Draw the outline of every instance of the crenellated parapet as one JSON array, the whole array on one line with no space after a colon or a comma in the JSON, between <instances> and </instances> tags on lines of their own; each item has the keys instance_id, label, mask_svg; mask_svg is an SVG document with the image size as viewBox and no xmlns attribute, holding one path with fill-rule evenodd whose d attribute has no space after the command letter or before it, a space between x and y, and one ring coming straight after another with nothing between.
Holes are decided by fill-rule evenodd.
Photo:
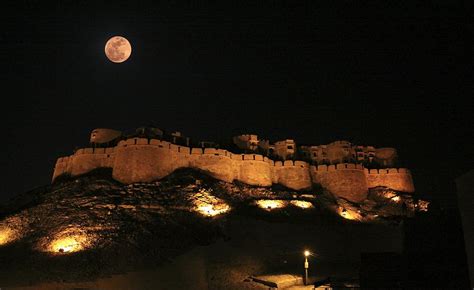
<instances>
[{"instance_id":1,"label":"crenellated parapet","mask_svg":"<svg viewBox=\"0 0 474 290\"><path fill-rule=\"evenodd\" d=\"M395 190L407 192L414 192L415 190L413 179L411 173L408 169L402 168L390 168L386 169L365 169L366 174L369 188L380 186L388 187Z\"/></svg>"},{"instance_id":2,"label":"crenellated parapet","mask_svg":"<svg viewBox=\"0 0 474 290\"><path fill-rule=\"evenodd\" d=\"M93 170L97 168L109 168L113 167L114 159L114 154L115 150L114 146L109 148L87 148L79 149L72 155L66 157L62 157L58 159L56 163L55 168L53 175L53 180L57 177L64 174L68 174L74 176L84 174Z\"/></svg>"},{"instance_id":3,"label":"crenellated parapet","mask_svg":"<svg viewBox=\"0 0 474 290\"><path fill-rule=\"evenodd\" d=\"M363 201L367 196L368 188L369 188L365 172L363 166L360 164L350 164L342 163L344 164L311 166L310 170L313 182L322 186L332 192L337 192L337 195L353 201Z\"/></svg>"},{"instance_id":4,"label":"crenellated parapet","mask_svg":"<svg viewBox=\"0 0 474 290\"><path fill-rule=\"evenodd\" d=\"M122 183L149 182L163 178L180 168L192 168L202 171L219 180L227 182L239 181L250 185L261 186L270 186L274 184L279 184L295 190L309 189L315 184L319 184L333 193L353 201L360 201L366 198L369 187L385 186L399 191L414 192L413 180L410 172L406 169L401 168L377 169L365 169L362 164L343 163L332 165L311 165L304 161L293 160L275 161L260 154L237 154L224 149L214 148L194 148L175 144L163 140L134 137L119 141L115 147L101 148L85 148L77 150L73 155L59 158L56 163L53 175L53 181L59 176L65 174L76 176L86 173L98 168L112 168L112 178Z\"/></svg>"}]
</instances>

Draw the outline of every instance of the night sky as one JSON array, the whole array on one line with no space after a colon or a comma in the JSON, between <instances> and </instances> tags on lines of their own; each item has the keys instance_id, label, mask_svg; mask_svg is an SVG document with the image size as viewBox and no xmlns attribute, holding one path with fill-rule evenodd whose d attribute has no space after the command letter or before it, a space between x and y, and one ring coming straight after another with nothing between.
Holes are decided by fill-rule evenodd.
<instances>
[{"instance_id":1,"label":"night sky","mask_svg":"<svg viewBox=\"0 0 474 290\"><path fill-rule=\"evenodd\" d=\"M315 1L272 2L268 5L202 5L200 0L184 6L181 1L164 1L160 4L146 1L111 2L107 6L101 1L57 1L52 5L45 5L43 1L28 0L3 2L1 11L0 50L2 93L2 181L0 185L0 200L50 182L56 158L73 153L74 148L87 145L91 129L103 127L123 130L151 124L167 130L178 130L196 140L220 140L241 133L255 133L274 141L290 137L300 144L324 144L341 139L364 145L396 147L406 166L412 170L418 191L446 203L453 200L452 180L473 167L473 41L474 37L473 10L471 1L409 1L386 3L351 1L326 4ZM113 35L122 35L131 42L133 50L130 60L115 65L104 56L104 43Z\"/></svg>"}]
</instances>

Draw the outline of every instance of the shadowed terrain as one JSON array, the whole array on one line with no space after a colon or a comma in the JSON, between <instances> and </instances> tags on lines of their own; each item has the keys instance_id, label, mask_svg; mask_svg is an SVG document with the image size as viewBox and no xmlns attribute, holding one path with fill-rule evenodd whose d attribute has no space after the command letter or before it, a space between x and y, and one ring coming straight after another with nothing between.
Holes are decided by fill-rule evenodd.
<instances>
[{"instance_id":1,"label":"shadowed terrain","mask_svg":"<svg viewBox=\"0 0 474 290\"><path fill-rule=\"evenodd\" d=\"M193 289L252 289L255 285L243 281L249 276L276 273L300 274L302 249L309 248L315 252L313 274L317 276L332 275L357 278L360 253L364 251L401 251L401 233L399 223L404 216L413 214L416 204L412 197L384 188L373 189L364 203L355 204L317 188L303 192L292 191L282 187L266 188L253 187L242 184L217 181L199 172L187 169L177 171L162 181L124 185L112 180L107 171L101 170L76 178L64 177L54 184L18 196L3 207L0 225L0 233L3 237L3 244L0 248L0 279L2 286L24 286L55 282L72 283L109 281L100 287L112 286L117 280L134 281L132 273L140 273L139 277L150 275L161 281L164 289L177 289L189 287L193 283ZM144 283L148 280L138 279Z\"/></svg>"}]
</instances>

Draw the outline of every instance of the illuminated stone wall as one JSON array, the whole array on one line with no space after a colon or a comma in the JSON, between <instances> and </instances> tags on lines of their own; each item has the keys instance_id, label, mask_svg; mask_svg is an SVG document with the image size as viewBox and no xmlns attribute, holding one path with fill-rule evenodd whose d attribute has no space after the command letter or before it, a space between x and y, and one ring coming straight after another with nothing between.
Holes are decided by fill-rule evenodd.
<instances>
[{"instance_id":1,"label":"illuminated stone wall","mask_svg":"<svg viewBox=\"0 0 474 290\"><path fill-rule=\"evenodd\" d=\"M311 178L309 170L309 164L302 161L297 161L287 160L283 162L279 161L275 161L274 170L275 178L277 182L276 183L283 185L289 188L297 190L311 188L312 184Z\"/></svg>"},{"instance_id":2,"label":"illuminated stone wall","mask_svg":"<svg viewBox=\"0 0 474 290\"><path fill-rule=\"evenodd\" d=\"M164 177L172 171L172 159L168 148L162 148L157 144L153 145L149 144L140 144L140 142L136 144L131 143L130 141L141 141L143 139L129 139L117 146L112 174L114 179L124 183L143 182L150 182Z\"/></svg>"},{"instance_id":3,"label":"illuminated stone wall","mask_svg":"<svg viewBox=\"0 0 474 290\"><path fill-rule=\"evenodd\" d=\"M84 148L76 151L73 155L59 158L56 163L55 168L53 175L53 180L57 177L63 174L70 174L74 176L80 175L89 172L94 169L99 168L105 167L112 168L114 164L114 154L115 148Z\"/></svg>"},{"instance_id":4,"label":"illuminated stone wall","mask_svg":"<svg viewBox=\"0 0 474 290\"><path fill-rule=\"evenodd\" d=\"M264 157L262 155L252 154L244 154L242 159L235 162L235 166L240 168L238 177L236 179L247 184L259 186L271 186L273 182L272 179L272 172L269 163L264 161Z\"/></svg>"},{"instance_id":5,"label":"illuminated stone wall","mask_svg":"<svg viewBox=\"0 0 474 290\"><path fill-rule=\"evenodd\" d=\"M369 188L380 186L384 186L395 190L407 192L414 192L415 190L411 173L410 171L404 168L390 168L388 169L365 169L365 171Z\"/></svg>"},{"instance_id":6,"label":"illuminated stone wall","mask_svg":"<svg viewBox=\"0 0 474 290\"><path fill-rule=\"evenodd\" d=\"M200 149L202 148L192 148L188 167L200 170L217 179L228 182L232 182L236 177L238 173L238 168L236 168L235 162L231 158L231 153L225 150L210 148ZM186 156L182 157L186 159Z\"/></svg>"},{"instance_id":7,"label":"illuminated stone wall","mask_svg":"<svg viewBox=\"0 0 474 290\"><path fill-rule=\"evenodd\" d=\"M274 184L280 184L294 190L308 189L314 184L319 184L334 194L352 201L360 201L366 198L368 189L377 186L385 186L399 191L414 192L414 188L411 173L406 169L387 169L369 170L365 169L359 164L346 164L310 166L307 162L287 160L283 161L274 161L258 154L235 154L226 150L211 148L190 148L155 139L137 138L132 138L118 142L118 146L111 148L91 148L79 149L71 156L58 158L53 175L53 182L59 175L68 174L74 176L81 175L97 168L111 168L113 178L123 183L149 182L163 178L179 168L192 168L202 171L219 180L230 182L237 180L250 185L261 186L270 186Z\"/></svg>"},{"instance_id":8,"label":"illuminated stone wall","mask_svg":"<svg viewBox=\"0 0 474 290\"><path fill-rule=\"evenodd\" d=\"M338 164L329 166L323 165L315 166L311 166L312 179L314 183L321 184L321 186L336 195L356 202L366 199L369 187L367 181L366 175L361 164Z\"/></svg>"}]
</instances>

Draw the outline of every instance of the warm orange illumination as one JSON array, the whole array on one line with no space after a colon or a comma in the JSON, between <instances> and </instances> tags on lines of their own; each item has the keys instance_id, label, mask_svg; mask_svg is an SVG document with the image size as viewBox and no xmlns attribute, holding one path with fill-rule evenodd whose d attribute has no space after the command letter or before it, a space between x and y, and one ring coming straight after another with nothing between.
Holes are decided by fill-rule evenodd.
<instances>
[{"instance_id":1,"label":"warm orange illumination","mask_svg":"<svg viewBox=\"0 0 474 290\"><path fill-rule=\"evenodd\" d=\"M0 246L3 245L4 245L14 240L16 236L16 235L15 231L10 228L6 227L2 227L1 229L0 227Z\"/></svg>"},{"instance_id":2,"label":"warm orange illumination","mask_svg":"<svg viewBox=\"0 0 474 290\"><path fill-rule=\"evenodd\" d=\"M208 192L204 190L202 190L193 196L193 202L195 207L194 210L205 216L214 216L222 214L229 211L231 209L229 205L224 202L223 200L216 197L212 195Z\"/></svg>"},{"instance_id":3,"label":"warm orange illumination","mask_svg":"<svg viewBox=\"0 0 474 290\"><path fill-rule=\"evenodd\" d=\"M429 207L430 202L423 200L419 200L415 205L415 207L418 209L416 210L427 212Z\"/></svg>"},{"instance_id":4,"label":"warm orange illumination","mask_svg":"<svg viewBox=\"0 0 474 290\"><path fill-rule=\"evenodd\" d=\"M25 222L21 217L17 216L11 216L0 222L0 246L5 245L14 241L22 237L24 230L25 226Z\"/></svg>"},{"instance_id":5,"label":"warm orange illumination","mask_svg":"<svg viewBox=\"0 0 474 290\"><path fill-rule=\"evenodd\" d=\"M45 251L55 253L71 253L83 250L91 247L92 243L96 238L92 235L88 235L84 232L79 229L75 228L71 228L58 233L50 243L46 245Z\"/></svg>"},{"instance_id":6,"label":"warm orange illumination","mask_svg":"<svg viewBox=\"0 0 474 290\"><path fill-rule=\"evenodd\" d=\"M306 250L304 252L304 256L307 257L311 254L310 251Z\"/></svg>"},{"instance_id":7,"label":"warm orange illumination","mask_svg":"<svg viewBox=\"0 0 474 290\"><path fill-rule=\"evenodd\" d=\"M383 196L393 202L397 203L401 201L402 201L402 197L398 195L397 194L395 191L391 190L387 190L383 192Z\"/></svg>"},{"instance_id":8,"label":"warm orange illumination","mask_svg":"<svg viewBox=\"0 0 474 290\"><path fill-rule=\"evenodd\" d=\"M340 208L339 213L339 215L346 219L351 220L361 220L361 216L357 213L351 210L348 210L344 208Z\"/></svg>"},{"instance_id":9,"label":"warm orange illumination","mask_svg":"<svg viewBox=\"0 0 474 290\"><path fill-rule=\"evenodd\" d=\"M266 210L270 210L280 208L282 208L286 206L286 201L282 200L259 200L255 202L259 207Z\"/></svg>"},{"instance_id":10,"label":"warm orange illumination","mask_svg":"<svg viewBox=\"0 0 474 290\"><path fill-rule=\"evenodd\" d=\"M57 252L66 253L79 251L83 249L83 243L87 241L86 237L81 235L77 236L76 234L76 236L72 236L58 239L54 241L51 245L51 248L53 252Z\"/></svg>"},{"instance_id":11,"label":"warm orange illumination","mask_svg":"<svg viewBox=\"0 0 474 290\"><path fill-rule=\"evenodd\" d=\"M313 207L313 204L311 202L300 200L293 200L289 202L293 205L304 209L311 208Z\"/></svg>"},{"instance_id":12,"label":"warm orange illumination","mask_svg":"<svg viewBox=\"0 0 474 290\"><path fill-rule=\"evenodd\" d=\"M226 204L219 204L215 205L209 204L208 205L204 205L198 206L198 210L201 214L211 216L215 216L226 212L230 210L230 207Z\"/></svg>"}]
</instances>

